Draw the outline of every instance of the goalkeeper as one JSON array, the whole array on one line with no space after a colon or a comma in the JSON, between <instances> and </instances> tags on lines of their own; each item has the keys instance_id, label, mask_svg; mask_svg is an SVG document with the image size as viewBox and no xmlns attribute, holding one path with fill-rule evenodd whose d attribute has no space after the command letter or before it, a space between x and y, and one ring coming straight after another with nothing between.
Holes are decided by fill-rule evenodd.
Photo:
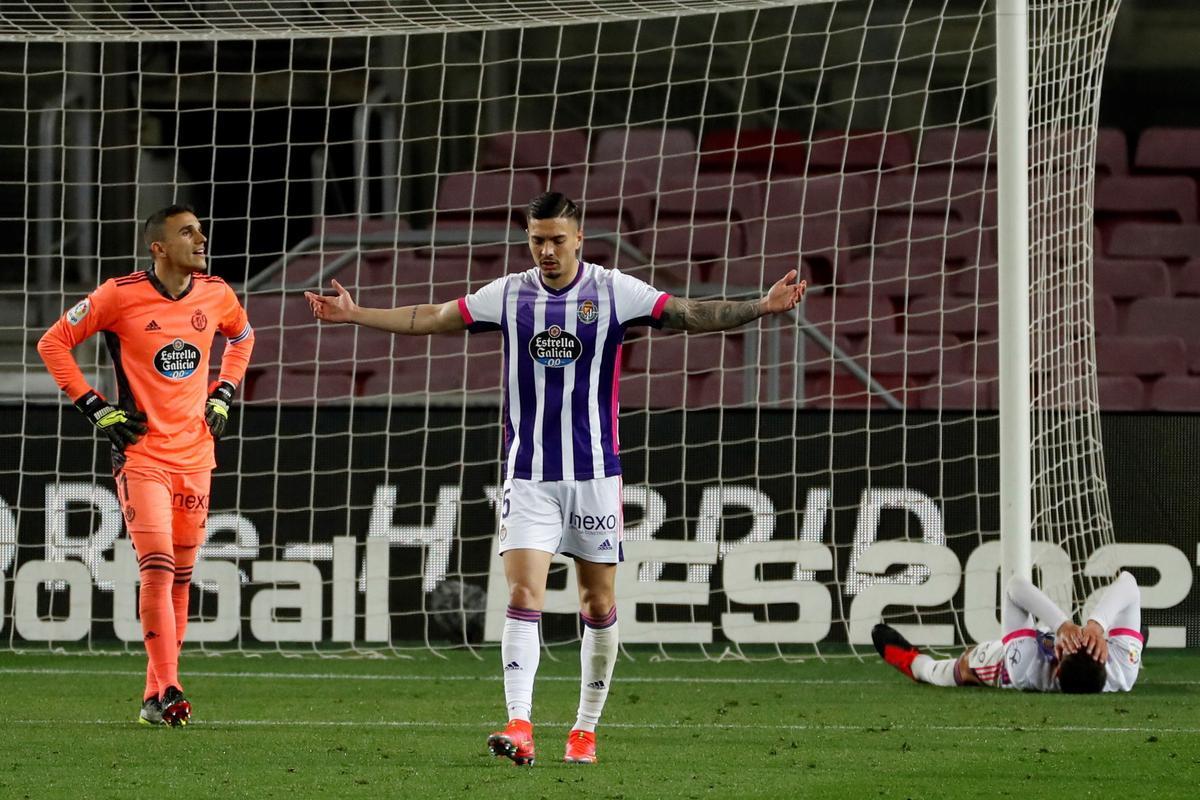
<instances>
[{"instance_id":1,"label":"goalkeeper","mask_svg":"<svg viewBox=\"0 0 1200 800\"><path fill-rule=\"evenodd\" d=\"M1140 595L1137 581L1125 570L1105 590L1082 628L1074 623L1051 599L1025 578L1015 576L1008 582L1003 603L1003 639L979 643L956 658L937 660L918 651L895 630L882 622L871 631L874 645L885 661L915 681L942 686L979 685L1047 692L1084 693L1131 691L1140 669L1144 638L1140 630ZM1036 630L1034 617L1047 626L1049 630Z\"/></svg>"},{"instance_id":2,"label":"goalkeeper","mask_svg":"<svg viewBox=\"0 0 1200 800\"><path fill-rule=\"evenodd\" d=\"M138 559L140 582L139 612L148 662L140 722L180 726L189 722L191 710L178 675L179 652L186 630L191 577L197 553L205 538L215 441L226 429L232 397L249 364L254 338L247 316L233 291L221 278L207 274L206 238L191 207L174 205L152 214L144 226L143 239L154 261L150 269L107 281L69 310L42 336L37 348L52 375L80 412L110 441L117 494ZM117 397L111 402L88 385L71 352L76 345L102 331L115 371ZM206 387L211 347L217 331L229 338L218 380Z\"/></svg>"}]
</instances>

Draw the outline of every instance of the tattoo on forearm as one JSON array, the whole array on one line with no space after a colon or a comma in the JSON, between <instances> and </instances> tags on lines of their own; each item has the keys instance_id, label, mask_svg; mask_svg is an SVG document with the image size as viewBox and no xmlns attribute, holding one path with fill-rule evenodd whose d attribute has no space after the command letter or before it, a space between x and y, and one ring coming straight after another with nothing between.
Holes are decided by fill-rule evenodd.
<instances>
[{"instance_id":1,"label":"tattoo on forearm","mask_svg":"<svg viewBox=\"0 0 1200 800\"><path fill-rule=\"evenodd\" d=\"M418 310L418 306L414 305L412 309L412 313L410 319L409 331L415 330L415 322Z\"/></svg>"},{"instance_id":2,"label":"tattoo on forearm","mask_svg":"<svg viewBox=\"0 0 1200 800\"><path fill-rule=\"evenodd\" d=\"M711 301L680 300L669 304L664 310L662 318L665 327L692 332L722 331L742 325L763 315L757 301Z\"/></svg>"}]
</instances>

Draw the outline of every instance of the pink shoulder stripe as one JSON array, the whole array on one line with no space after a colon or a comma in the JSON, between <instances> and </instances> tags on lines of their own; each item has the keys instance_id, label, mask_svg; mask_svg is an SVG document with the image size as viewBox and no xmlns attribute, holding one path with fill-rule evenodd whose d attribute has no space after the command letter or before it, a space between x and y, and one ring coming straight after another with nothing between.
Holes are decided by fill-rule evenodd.
<instances>
[{"instance_id":1,"label":"pink shoulder stripe","mask_svg":"<svg viewBox=\"0 0 1200 800\"><path fill-rule=\"evenodd\" d=\"M1140 631L1128 628L1112 628L1107 635L1110 638L1116 636L1127 636L1136 639L1144 644L1144 639Z\"/></svg>"},{"instance_id":2,"label":"pink shoulder stripe","mask_svg":"<svg viewBox=\"0 0 1200 800\"><path fill-rule=\"evenodd\" d=\"M470 313L466 301L466 297L462 297L457 300L459 310L465 324L469 326L474 323L474 319Z\"/></svg>"},{"instance_id":3,"label":"pink shoulder stripe","mask_svg":"<svg viewBox=\"0 0 1200 800\"><path fill-rule=\"evenodd\" d=\"M1029 628L1017 629L1004 636L1002 642L1006 644L1014 639L1030 637L1036 637L1037 633L1036 630Z\"/></svg>"}]
</instances>

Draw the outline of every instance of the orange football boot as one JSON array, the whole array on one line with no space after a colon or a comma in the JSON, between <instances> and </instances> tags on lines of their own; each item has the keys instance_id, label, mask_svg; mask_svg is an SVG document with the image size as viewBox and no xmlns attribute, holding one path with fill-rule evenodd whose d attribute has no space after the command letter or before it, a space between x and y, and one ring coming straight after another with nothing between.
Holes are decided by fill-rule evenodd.
<instances>
[{"instance_id":1,"label":"orange football boot","mask_svg":"<svg viewBox=\"0 0 1200 800\"><path fill-rule=\"evenodd\" d=\"M502 756L511 759L517 766L533 766L535 759L535 752L532 725L528 720L511 719L503 731L492 733L488 738L487 745L491 753L498 757Z\"/></svg>"},{"instance_id":2,"label":"orange football boot","mask_svg":"<svg viewBox=\"0 0 1200 800\"><path fill-rule=\"evenodd\" d=\"M575 764L593 764L597 762L595 733L576 729L568 735L563 762Z\"/></svg>"}]
</instances>

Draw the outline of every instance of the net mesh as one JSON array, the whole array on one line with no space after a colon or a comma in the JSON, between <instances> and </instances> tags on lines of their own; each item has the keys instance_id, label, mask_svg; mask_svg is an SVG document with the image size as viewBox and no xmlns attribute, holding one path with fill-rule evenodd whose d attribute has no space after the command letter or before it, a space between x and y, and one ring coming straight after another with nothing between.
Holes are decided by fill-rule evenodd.
<instances>
[{"instance_id":1,"label":"net mesh","mask_svg":"<svg viewBox=\"0 0 1200 800\"><path fill-rule=\"evenodd\" d=\"M449 301L530 263L519 216L526 201L549 187L583 201L586 259L630 273L680 297L754 297L794 267L811 285L800 312L723 334L689 335L631 329L620 361L627 561L617 581L623 638L678 655L774 657L857 649L882 617L920 644L947 645L995 636L999 568L995 100L995 11L989 2L647 2L633 3L160 3L153 5L7 3L0 27L3 136L4 386L20 413L5 415L0 523L2 633L12 649L83 640L89 648L142 648L133 595L137 577L101 445L46 376L31 343L97 281L144 266L137 221L176 199L194 204L209 228L213 270L237 288L257 333L254 355L214 477L210 536L197 567L189 641L210 651L275 647L291 652L400 652L411 647L470 646L498 639L507 595L495 544L501 441L499 335L410 338L315 324L299 292L339 280L366 306ZM1112 309L1092 307L1092 206L1100 80L1117 2L1038 1L1030 10L1030 192L1035 566L1059 601L1078 607L1102 576L1095 554L1113 539L1100 443L1094 333ZM576 639L579 632L572 565L553 568L542 631L547 643ZM102 393L115 391L107 354L91 343L75 354Z\"/></svg>"}]
</instances>

